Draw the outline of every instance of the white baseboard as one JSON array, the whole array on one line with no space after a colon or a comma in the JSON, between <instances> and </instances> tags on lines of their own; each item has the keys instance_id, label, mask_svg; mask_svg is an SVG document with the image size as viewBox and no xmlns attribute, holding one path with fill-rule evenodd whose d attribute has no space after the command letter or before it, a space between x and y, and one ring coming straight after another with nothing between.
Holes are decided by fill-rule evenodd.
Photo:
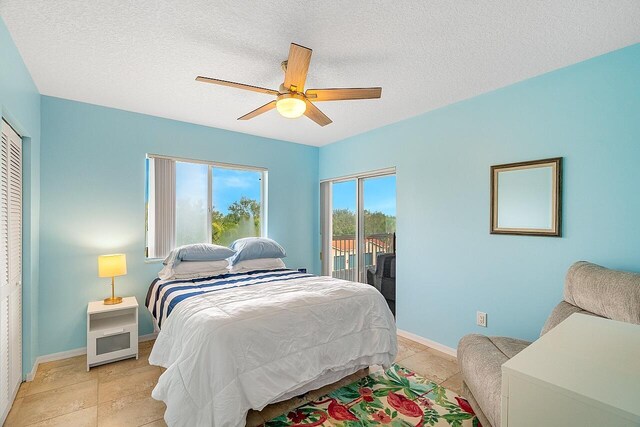
<instances>
[{"instance_id":1,"label":"white baseboard","mask_svg":"<svg viewBox=\"0 0 640 427\"><path fill-rule=\"evenodd\" d=\"M141 342L149 341L154 340L157 338L158 334L158 332L155 332L153 333L140 336L139 337L138 341Z\"/></svg>"},{"instance_id":2,"label":"white baseboard","mask_svg":"<svg viewBox=\"0 0 640 427\"><path fill-rule=\"evenodd\" d=\"M403 337L447 354L457 358L457 351L456 349L437 342L403 330L398 329L397 334Z\"/></svg>"},{"instance_id":3,"label":"white baseboard","mask_svg":"<svg viewBox=\"0 0 640 427\"><path fill-rule=\"evenodd\" d=\"M82 355L86 354L86 347L84 347L75 349L51 354L40 356L36 358L34 365L31 371L26 376L26 381L30 382L34 379L37 372L38 365L42 363L60 360L68 358ZM139 336L138 342L150 341L157 337L157 333L152 333L145 335Z\"/></svg>"},{"instance_id":4,"label":"white baseboard","mask_svg":"<svg viewBox=\"0 0 640 427\"><path fill-rule=\"evenodd\" d=\"M50 354L37 357L32 368L31 372L28 373L25 380L29 382L34 380L37 371L38 365L42 363L60 360L81 355L86 354L86 347L71 350Z\"/></svg>"}]
</instances>

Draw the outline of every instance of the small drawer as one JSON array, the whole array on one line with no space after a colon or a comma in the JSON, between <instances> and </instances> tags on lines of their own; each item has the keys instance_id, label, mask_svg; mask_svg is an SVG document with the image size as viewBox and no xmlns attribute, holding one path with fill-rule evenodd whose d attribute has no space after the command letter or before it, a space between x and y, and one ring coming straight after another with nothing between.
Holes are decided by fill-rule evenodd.
<instances>
[{"instance_id":1,"label":"small drawer","mask_svg":"<svg viewBox=\"0 0 640 427\"><path fill-rule=\"evenodd\" d=\"M87 344L87 355L90 366L94 366L108 361L138 354L138 344L137 325L131 325L122 327L107 329L100 331L93 331L89 333L89 340Z\"/></svg>"},{"instance_id":2,"label":"small drawer","mask_svg":"<svg viewBox=\"0 0 640 427\"><path fill-rule=\"evenodd\" d=\"M122 332L115 334L109 334L102 337L96 338L96 355L101 355L121 350L127 350L131 348L131 332Z\"/></svg>"}]
</instances>

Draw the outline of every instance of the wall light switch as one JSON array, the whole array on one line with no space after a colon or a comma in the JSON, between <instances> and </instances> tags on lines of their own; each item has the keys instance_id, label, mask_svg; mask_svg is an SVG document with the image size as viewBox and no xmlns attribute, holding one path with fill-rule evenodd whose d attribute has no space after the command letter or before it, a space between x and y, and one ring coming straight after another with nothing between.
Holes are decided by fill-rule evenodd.
<instances>
[{"instance_id":1,"label":"wall light switch","mask_svg":"<svg viewBox=\"0 0 640 427\"><path fill-rule=\"evenodd\" d=\"M476 322L478 326L487 327L487 313L479 311L477 311L476 320Z\"/></svg>"}]
</instances>

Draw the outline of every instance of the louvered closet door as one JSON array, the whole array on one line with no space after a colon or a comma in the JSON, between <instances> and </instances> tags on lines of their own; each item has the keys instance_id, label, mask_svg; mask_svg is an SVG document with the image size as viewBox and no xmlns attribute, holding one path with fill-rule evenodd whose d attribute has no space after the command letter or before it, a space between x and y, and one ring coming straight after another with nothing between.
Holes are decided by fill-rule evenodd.
<instances>
[{"instance_id":1,"label":"louvered closet door","mask_svg":"<svg viewBox=\"0 0 640 427\"><path fill-rule=\"evenodd\" d=\"M5 416L22 378L22 261L22 140L3 120L2 124L0 152L0 354L0 416Z\"/></svg>"},{"instance_id":2,"label":"louvered closet door","mask_svg":"<svg viewBox=\"0 0 640 427\"><path fill-rule=\"evenodd\" d=\"M14 131L9 140L8 172L9 178L9 194L8 198L9 214L8 232L9 254L9 284L11 288L11 298L9 304L9 313L10 337L11 345L10 386L15 386L20 384L22 377L22 140Z\"/></svg>"}]
</instances>

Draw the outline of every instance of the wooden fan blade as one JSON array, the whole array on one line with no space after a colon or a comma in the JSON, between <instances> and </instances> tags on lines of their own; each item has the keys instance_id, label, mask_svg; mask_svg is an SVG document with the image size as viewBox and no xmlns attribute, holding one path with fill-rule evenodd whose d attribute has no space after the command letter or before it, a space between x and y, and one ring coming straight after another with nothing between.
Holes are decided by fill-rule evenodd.
<instances>
[{"instance_id":1,"label":"wooden fan blade","mask_svg":"<svg viewBox=\"0 0 640 427\"><path fill-rule=\"evenodd\" d=\"M248 120L273 109L276 107L276 101L274 100L238 118L237 120Z\"/></svg>"},{"instance_id":2,"label":"wooden fan blade","mask_svg":"<svg viewBox=\"0 0 640 427\"><path fill-rule=\"evenodd\" d=\"M382 87L373 87L371 88L339 88L317 89L308 89L305 94L310 100L315 102L320 101L356 100L361 99L373 99L381 97Z\"/></svg>"},{"instance_id":3,"label":"wooden fan blade","mask_svg":"<svg viewBox=\"0 0 640 427\"><path fill-rule=\"evenodd\" d=\"M295 86L295 91L302 92L304 87L312 53L311 49L292 43L291 44L287 64L284 83L285 88L290 89L292 85Z\"/></svg>"},{"instance_id":4,"label":"wooden fan blade","mask_svg":"<svg viewBox=\"0 0 640 427\"><path fill-rule=\"evenodd\" d=\"M249 85L223 80L206 77L198 76L196 79L196 81L214 84L231 87L262 93L278 96L279 92L275 90L260 87Z\"/></svg>"},{"instance_id":5,"label":"wooden fan blade","mask_svg":"<svg viewBox=\"0 0 640 427\"><path fill-rule=\"evenodd\" d=\"M312 103L308 100L305 100L307 107L304 114L312 120L321 126L325 126L333 122L328 116L327 116L319 109Z\"/></svg>"}]
</instances>

